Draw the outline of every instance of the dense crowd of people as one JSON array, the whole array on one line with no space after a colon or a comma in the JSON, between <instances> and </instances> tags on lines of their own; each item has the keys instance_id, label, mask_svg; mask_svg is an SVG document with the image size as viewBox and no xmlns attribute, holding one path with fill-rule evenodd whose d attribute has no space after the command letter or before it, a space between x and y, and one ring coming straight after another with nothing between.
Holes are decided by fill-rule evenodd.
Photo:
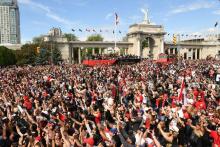
<instances>
[{"instance_id":1,"label":"dense crowd of people","mask_svg":"<svg viewBox=\"0 0 220 147\"><path fill-rule=\"evenodd\" d=\"M180 61L170 64L159 64L146 60L137 64L129 65L102 66L94 67L87 67L80 65L40 66L10 67L0 68L0 147L26 147L24 146L33 147L69 147L96 146L103 147L107 146L112 147L146 147L177 147L181 146L200 147L220 147L220 90L219 86L220 62L213 60L208 60Z\"/></svg>"},{"instance_id":2,"label":"dense crowd of people","mask_svg":"<svg viewBox=\"0 0 220 147\"><path fill-rule=\"evenodd\" d=\"M88 59L95 60L104 60L119 59L139 59L139 57L135 55L131 55L127 54L129 55L125 55L111 54L95 54L97 55L92 55L89 57L88 58Z\"/></svg>"}]
</instances>

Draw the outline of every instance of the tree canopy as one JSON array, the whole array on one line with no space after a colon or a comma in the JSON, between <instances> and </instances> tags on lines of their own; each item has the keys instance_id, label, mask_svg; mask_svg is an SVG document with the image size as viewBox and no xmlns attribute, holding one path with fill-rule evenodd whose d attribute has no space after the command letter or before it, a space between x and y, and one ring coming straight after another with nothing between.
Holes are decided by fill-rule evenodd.
<instances>
[{"instance_id":1,"label":"tree canopy","mask_svg":"<svg viewBox=\"0 0 220 147\"><path fill-rule=\"evenodd\" d=\"M87 38L87 41L103 41L105 39L99 34L94 34L96 35L92 35Z\"/></svg>"},{"instance_id":2,"label":"tree canopy","mask_svg":"<svg viewBox=\"0 0 220 147\"><path fill-rule=\"evenodd\" d=\"M42 35L35 37L32 39L33 44L42 44L44 41L44 36Z\"/></svg>"},{"instance_id":3,"label":"tree canopy","mask_svg":"<svg viewBox=\"0 0 220 147\"><path fill-rule=\"evenodd\" d=\"M3 46L0 46L0 66L4 66L17 64L16 63L16 58L13 50L11 50Z\"/></svg>"},{"instance_id":4,"label":"tree canopy","mask_svg":"<svg viewBox=\"0 0 220 147\"><path fill-rule=\"evenodd\" d=\"M77 41L79 39L73 34L69 33L65 33L63 36L68 39L66 40L68 41Z\"/></svg>"},{"instance_id":5,"label":"tree canopy","mask_svg":"<svg viewBox=\"0 0 220 147\"><path fill-rule=\"evenodd\" d=\"M16 53L17 64L19 65L30 64L46 64L51 63L51 54L53 59L53 64L58 64L58 62L62 60L62 58L61 53L56 44L51 45L44 43L40 44L42 45L36 44L26 44L21 47L21 50L17 50ZM39 49L39 50L37 49L38 47ZM52 54L51 52L52 50Z\"/></svg>"}]
</instances>

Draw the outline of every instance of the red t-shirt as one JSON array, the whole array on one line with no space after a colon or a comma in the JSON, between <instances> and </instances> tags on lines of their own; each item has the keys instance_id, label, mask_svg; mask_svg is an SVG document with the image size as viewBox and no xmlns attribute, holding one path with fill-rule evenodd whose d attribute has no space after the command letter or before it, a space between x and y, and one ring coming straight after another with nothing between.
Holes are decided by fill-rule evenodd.
<instances>
[{"instance_id":1,"label":"red t-shirt","mask_svg":"<svg viewBox=\"0 0 220 147\"><path fill-rule=\"evenodd\" d=\"M145 126L147 129L151 129L150 128L151 121L150 118L147 118L145 122Z\"/></svg>"},{"instance_id":2,"label":"red t-shirt","mask_svg":"<svg viewBox=\"0 0 220 147\"><path fill-rule=\"evenodd\" d=\"M29 101L25 101L23 105L26 109L31 110L32 108L32 103Z\"/></svg>"},{"instance_id":3,"label":"red t-shirt","mask_svg":"<svg viewBox=\"0 0 220 147\"><path fill-rule=\"evenodd\" d=\"M95 143L93 138L91 137L89 138L85 138L84 137L83 142L91 146L95 145L93 144Z\"/></svg>"},{"instance_id":4,"label":"red t-shirt","mask_svg":"<svg viewBox=\"0 0 220 147\"><path fill-rule=\"evenodd\" d=\"M204 100L205 95L204 91L201 91L200 94L201 97L204 102Z\"/></svg>"},{"instance_id":5,"label":"red t-shirt","mask_svg":"<svg viewBox=\"0 0 220 147\"><path fill-rule=\"evenodd\" d=\"M95 120L96 124L99 124L101 121L101 115L100 111L96 117L95 115Z\"/></svg>"},{"instance_id":6,"label":"red t-shirt","mask_svg":"<svg viewBox=\"0 0 220 147\"><path fill-rule=\"evenodd\" d=\"M190 117L190 114L187 112L182 113L184 114L184 118L187 119L191 118Z\"/></svg>"},{"instance_id":7,"label":"red t-shirt","mask_svg":"<svg viewBox=\"0 0 220 147\"><path fill-rule=\"evenodd\" d=\"M194 98L195 100L197 98L199 94L198 90L194 90L193 92Z\"/></svg>"},{"instance_id":8,"label":"red t-shirt","mask_svg":"<svg viewBox=\"0 0 220 147\"><path fill-rule=\"evenodd\" d=\"M198 101L195 103L195 107L198 109L196 110L205 110L206 109L206 105L204 101Z\"/></svg>"},{"instance_id":9,"label":"red t-shirt","mask_svg":"<svg viewBox=\"0 0 220 147\"><path fill-rule=\"evenodd\" d=\"M142 103L143 101L143 97L140 93L140 95L137 95L136 100L136 102Z\"/></svg>"},{"instance_id":10,"label":"red t-shirt","mask_svg":"<svg viewBox=\"0 0 220 147\"><path fill-rule=\"evenodd\" d=\"M111 89L112 95L112 97L115 98L116 96L116 87L114 86L113 85Z\"/></svg>"},{"instance_id":11,"label":"red t-shirt","mask_svg":"<svg viewBox=\"0 0 220 147\"><path fill-rule=\"evenodd\" d=\"M214 140L213 145L213 147L216 147L217 144L217 147L220 147L220 135L218 135L217 131L211 131L210 134L210 138L211 136Z\"/></svg>"}]
</instances>

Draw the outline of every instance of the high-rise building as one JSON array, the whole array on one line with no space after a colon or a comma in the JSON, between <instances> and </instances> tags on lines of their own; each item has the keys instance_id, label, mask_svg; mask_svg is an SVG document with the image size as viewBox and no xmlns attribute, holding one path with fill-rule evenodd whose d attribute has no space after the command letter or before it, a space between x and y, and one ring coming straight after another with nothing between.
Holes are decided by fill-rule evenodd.
<instances>
[{"instance_id":1,"label":"high-rise building","mask_svg":"<svg viewBox=\"0 0 220 147\"><path fill-rule=\"evenodd\" d=\"M20 22L19 9L18 5L17 0L0 0L0 44L20 44Z\"/></svg>"}]
</instances>

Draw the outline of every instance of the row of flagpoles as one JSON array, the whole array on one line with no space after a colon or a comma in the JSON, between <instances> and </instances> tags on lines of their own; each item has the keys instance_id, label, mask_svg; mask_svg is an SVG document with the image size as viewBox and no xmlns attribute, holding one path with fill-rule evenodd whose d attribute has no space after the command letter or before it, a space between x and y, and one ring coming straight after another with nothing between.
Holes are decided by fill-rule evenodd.
<instances>
[{"instance_id":1,"label":"row of flagpoles","mask_svg":"<svg viewBox=\"0 0 220 147\"><path fill-rule=\"evenodd\" d=\"M117 38L116 34L122 34L127 33L120 30L117 31L117 27L119 23L119 17L117 13L115 13L115 17L114 28L113 30L105 29L98 29L100 30L94 29L88 29L90 28L82 29L80 28L76 29L72 29L73 32L78 32L76 31L80 32L95 33L113 33L115 38L115 48L116 46L116 38ZM186 34L172 33L174 34L170 33L167 33L165 37L167 38L178 37L180 39L196 39L211 37L217 37L219 36L218 27L219 23L217 21L214 25L215 28L217 28L217 31L215 33L211 34L196 35L194 34Z\"/></svg>"},{"instance_id":2,"label":"row of flagpoles","mask_svg":"<svg viewBox=\"0 0 220 147\"><path fill-rule=\"evenodd\" d=\"M120 34L125 33L127 32L123 32L120 30L117 31L117 27L120 21L119 22L119 17L117 13L115 13L114 28L115 29L111 30L105 29L106 30L98 29L100 30L94 29L88 29L90 28L83 29L79 28L75 29L73 27L72 32L76 33L74 32L79 32L94 33L98 33L102 34L103 33L107 33L112 32L114 35L115 49L117 45L117 36L115 36L119 33Z\"/></svg>"},{"instance_id":3,"label":"row of flagpoles","mask_svg":"<svg viewBox=\"0 0 220 147\"><path fill-rule=\"evenodd\" d=\"M117 33L121 34L126 33L126 32L118 30L119 31L115 31L115 29L113 30L105 30L99 29L101 30L89 29L72 29L73 32L80 32L95 33L110 33L112 32L113 34ZM202 35L186 34L181 34L175 33L173 34L169 33L165 35L168 37L172 37L174 36L183 37L187 37L185 38L190 37L200 38L203 37L214 37L218 35L219 34L208 34Z\"/></svg>"},{"instance_id":4,"label":"row of flagpoles","mask_svg":"<svg viewBox=\"0 0 220 147\"><path fill-rule=\"evenodd\" d=\"M72 32L82 32L95 33L107 33L112 32L113 34L116 33L122 34L123 33L127 33L119 30L116 32L115 29L111 30L106 30L108 29L104 30L100 29L101 30L91 29L72 29Z\"/></svg>"},{"instance_id":5,"label":"row of flagpoles","mask_svg":"<svg viewBox=\"0 0 220 147\"><path fill-rule=\"evenodd\" d=\"M126 33L125 31L121 31L121 30L116 31L115 29L111 30L105 30L99 29L101 30L91 29L72 29L72 32L80 32L95 33L111 33L116 34L114 33L122 34ZM172 34L173 33L167 33L165 37L171 37L176 36L184 38L192 38L190 37L197 38L212 37L216 37L219 35L217 34L205 34L201 35L187 34L180 34L176 33Z\"/></svg>"},{"instance_id":6,"label":"row of flagpoles","mask_svg":"<svg viewBox=\"0 0 220 147\"><path fill-rule=\"evenodd\" d=\"M166 36L170 37L168 36L173 37L173 36L182 37L187 37L185 38L190 37L198 38L209 37L216 37L219 35L217 34L207 34L201 35L187 34L179 34L175 33L177 34L167 34Z\"/></svg>"}]
</instances>

